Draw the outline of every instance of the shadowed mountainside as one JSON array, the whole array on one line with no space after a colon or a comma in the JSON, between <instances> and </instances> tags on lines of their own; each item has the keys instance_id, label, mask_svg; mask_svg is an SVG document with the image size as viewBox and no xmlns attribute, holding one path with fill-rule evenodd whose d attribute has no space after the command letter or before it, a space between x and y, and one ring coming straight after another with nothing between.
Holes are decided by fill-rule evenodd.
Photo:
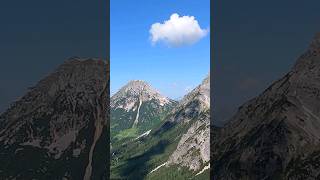
<instances>
[{"instance_id":1,"label":"shadowed mountainside","mask_svg":"<svg viewBox=\"0 0 320 180\"><path fill-rule=\"evenodd\" d=\"M318 153L320 150L320 92L320 34L317 34L308 49L297 61L292 70L279 80L274 83L259 96L244 104L227 124L222 128L215 128L214 131L213 143L211 147L212 174L216 180L249 179L316 179L320 178L320 164Z\"/></svg>"},{"instance_id":2,"label":"shadowed mountainside","mask_svg":"<svg viewBox=\"0 0 320 180\"><path fill-rule=\"evenodd\" d=\"M108 157L109 131L108 123L109 117L108 113L109 95L109 63L101 60L91 59L70 58L53 72L43 79L32 88L20 99L12 104L10 108L0 116L0 159L2 163L0 165L0 179L102 179L107 179L109 173L107 169L106 162Z\"/></svg>"}]
</instances>

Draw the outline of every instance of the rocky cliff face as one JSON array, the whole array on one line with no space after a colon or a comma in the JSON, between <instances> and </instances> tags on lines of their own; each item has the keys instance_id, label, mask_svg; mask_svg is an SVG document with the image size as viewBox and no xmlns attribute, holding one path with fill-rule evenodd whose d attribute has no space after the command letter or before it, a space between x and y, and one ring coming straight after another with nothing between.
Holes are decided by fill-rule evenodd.
<instances>
[{"instance_id":1,"label":"rocky cliff face","mask_svg":"<svg viewBox=\"0 0 320 180\"><path fill-rule=\"evenodd\" d=\"M97 164L97 157L101 158L102 162L106 160L108 152L107 143L103 138L107 138L107 130L109 95L109 77L107 70L110 66L101 60L71 58L63 64L54 72L39 82L35 87L31 88L27 94L17 101L13 103L9 109L0 116L0 146L1 152L0 157L1 161L0 170L0 176L4 179L94 179L100 179L107 174L105 167L105 163Z\"/></svg>"},{"instance_id":2,"label":"rocky cliff face","mask_svg":"<svg viewBox=\"0 0 320 180\"><path fill-rule=\"evenodd\" d=\"M219 130L213 140L212 153L212 172L216 180L217 179L315 179L320 178L319 168L318 164L320 163L318 156L320 135L320 71L320 36L317 35L306 52L300 57L291 71L282 78L274 83L259 96L241 106L236 114L226 126Z\"/></svg>"},{"instance_id":3,"label":"rocky cliff face","mask_svg":"<svg viewBox=\"0 0 320 180\"><path fill-rule=\"evenodd\" d=\"M111 129L113 137L122 131L128 129L136 129L138 134L146 131L151 129L154 125L159 124L168 112L175 106L176 102L162 95L156 90L147 83L140 80L130 81L130 82L119 90L116 94L112 96L111 101Z\"/></svg>"},{"instance_id":4,"label":"rocky cliff face","mask_svg":"<svg viewBox=\"0 0 320 180\"><path fill-rule=\"evenodd\" d=\"M175 150L170 157L167 164L177 164L188 168L193 171L198 171L204 165L208 165L210 158L210 93L210 77L208 77L203 81L204 82L192 91L192 92L185 96L176 109L173 114L176 114L170 120L179 122L186 123L196 118L186 132L182 136Z\"/></svg>"}]
</instances>

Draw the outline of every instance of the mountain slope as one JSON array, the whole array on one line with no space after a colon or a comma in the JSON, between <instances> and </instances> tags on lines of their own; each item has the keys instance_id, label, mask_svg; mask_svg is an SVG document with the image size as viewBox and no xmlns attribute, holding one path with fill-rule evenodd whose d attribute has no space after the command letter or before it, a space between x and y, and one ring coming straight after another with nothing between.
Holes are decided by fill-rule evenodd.
<instances>
[{"instance_id":1,"label":"mountain slope","mask_svg":"<svg viewBox=\"0 0 320 180\"><path fill-rule=\"evenodd\" d=\"M196 121L192 122L186 133L183 134L181 138L175 151L173 152L168 161L168 164L179 164L182 166L187 167L191 170L199 170L202 164L209 162L210 129L210 116L209 112L210 106L210 79L211 78L207 77L200 86L199 86L186 96L179 104L181 109L183 109L183 112L180 111L176 112L174 118L169 120L178 121L183 121L183 123L187 123L190 120L197 118Z\"/></svg>"},{"instance_id":2,"label":"mountain slope","mask_svg":"<svg viewBox=\"0 0 320 180\"><path fill-rule=\"evenodd\" d=\"M2 163L0 165L0 175L1 179L61 179L65 178L70 179L99 179L106 178L108 173L104 163L108 158L105 152L109 151L107 147L108 131L107 123L108 119L108 113L107 105L109 101L108 96L109 93L108 64L101 60L71 58L63 64L54 72L43 79L24 96L13 104L9 109L0 116L0 158Z\"/></svg>"},{"instance_id":3,"label":"mountain slope","mask_svg":"<svg viewBox=\"0 0 320 180\"><path fill-rule=\"evenodd\" d=\"M176 179L195 178L203 179L203 175L208 180L208 170L203 168L209 165L209 142L210 102L210 87L209 85L210 77L207 77L200 85L187 95L178 104L167 116L162 124L155 128L146 136L140 138L132 142L126 143L119 147L112 150L112 167L111 172L112 178L143 179ZM194 176L202 170L205 169L196 177Z\"/></svg>"},{"instance_id":4,"label":"mountain slope","mask_svg":"<svg viewBox=\"0 0 320 180\"><path fill-rule=\"evenodd\" d=\"M319 152L320 128L320 68L320 35L317 35L306 52L302 55L289 73L273 84L259 96L253 99L241 106L236 114L226 126L218 130L213 140L212 150L212 173L215 179L304 179L311 179L320 178L319 173L319 159L316 154Z\"/></svg>"},{"instance_id":5,"label":"mountain slope","mask_svg":"<svg viewBox=\"0 0 320 180\"><path fill-rule=\"evenodd\" d=\"M147 83L143 81L137 80L135 81L131 81L126 85L119 90L116 94L112 96L111 101L111 132L113 139L120 139L132 136L134 137L144 132L149 130L157 124L159 124L163 118L176 104L176 102L162 95L154 89Z\"/></svg>"}]
</instances>

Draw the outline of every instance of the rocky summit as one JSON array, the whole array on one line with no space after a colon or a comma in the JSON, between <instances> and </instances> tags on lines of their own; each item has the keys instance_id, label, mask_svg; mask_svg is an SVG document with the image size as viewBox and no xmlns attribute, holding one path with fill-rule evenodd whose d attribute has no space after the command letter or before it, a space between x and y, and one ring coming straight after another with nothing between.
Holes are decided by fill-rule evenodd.
<instances>
[{"instance_id":1,"label":"rocky summit","mask_svg":"<svg viewBox=\"0 0 320 180\"><path fill-rule=\"evenodd\" d=\"M127 179L150 179L154 180L159 179L209 179L209 169L210 165L209 161L210 131L210 77L208 76L201 84L188 94L180 101L172 109L164 118L161 123L153 128L145 134L133 140L125 142L113 147L111 161L111 178L116 179L122 178Z\"/></svg>"},{"instance_id":2,"label":"rocky summit","mask_svg":"<svg viewBox=\"0 0 320 180\"><path fill-rule=\"evenodd\" d=\"M274 83L259 96L244 104L227 124L222 128L216 128L211 149L212 173L215 179L219 180L254 179L320 179L320 103L320 35L317 34L306 52L299 58L294 66L289 73Z\"/></svg>"},{"instance_id":3,"label":"rocky summit","mask_svg":"<svg viewBox=\"0 0 320 180\"><path fill-rule=\"evenodd\" d=\"M123 87L115 94L111 98L111 136L113 140L119 140L136 137L141 134L152 129L155 125L159 124L166 115L176 104L176 102L160 94L160 92L156 90L152 87L146 82L139 80L129 81L129 83Z\"/></svg>"},{"instance_id":4,"label":"rocky summit","mask_svg":"<svg viewBox=\"0 0 320 180\"><path fill-rule=\"evenodd\" d=\"M53 72L39 82L32 88L21 98L12 104L9 109L0 115L0 175L1 179L102 179L106 179L108 175L108 171L106 168L106 163L108 156L108 121L109 117L108 113L109 95L109 64L104 61L95 59L89 59L71 58L66 61Z\"/></svg>"}]
</instances>

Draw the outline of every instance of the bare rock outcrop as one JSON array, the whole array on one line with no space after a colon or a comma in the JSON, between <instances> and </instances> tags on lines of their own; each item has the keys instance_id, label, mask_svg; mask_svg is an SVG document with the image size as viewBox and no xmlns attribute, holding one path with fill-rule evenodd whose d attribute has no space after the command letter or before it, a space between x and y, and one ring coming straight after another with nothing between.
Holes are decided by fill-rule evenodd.
<instances>
[{"instance_id":1,"label":"bare rock outcrop","mask_svg":"<svg viewBox=\"0 0 320 180\"><path fill-rule=\"evenodd\" d=\"M188 168L193 171L198 171L205 165L209 163L210 157L210 76L208 76L202 83L191 92L185 96L176 109L175 114L170 120L172 121L176 121L180 123L186 123L190 122L192 123L185 134L183 134L180 140L176 149L169 158L167 165L173 164L177 164Z\"/></svg>"}]
</instances>

